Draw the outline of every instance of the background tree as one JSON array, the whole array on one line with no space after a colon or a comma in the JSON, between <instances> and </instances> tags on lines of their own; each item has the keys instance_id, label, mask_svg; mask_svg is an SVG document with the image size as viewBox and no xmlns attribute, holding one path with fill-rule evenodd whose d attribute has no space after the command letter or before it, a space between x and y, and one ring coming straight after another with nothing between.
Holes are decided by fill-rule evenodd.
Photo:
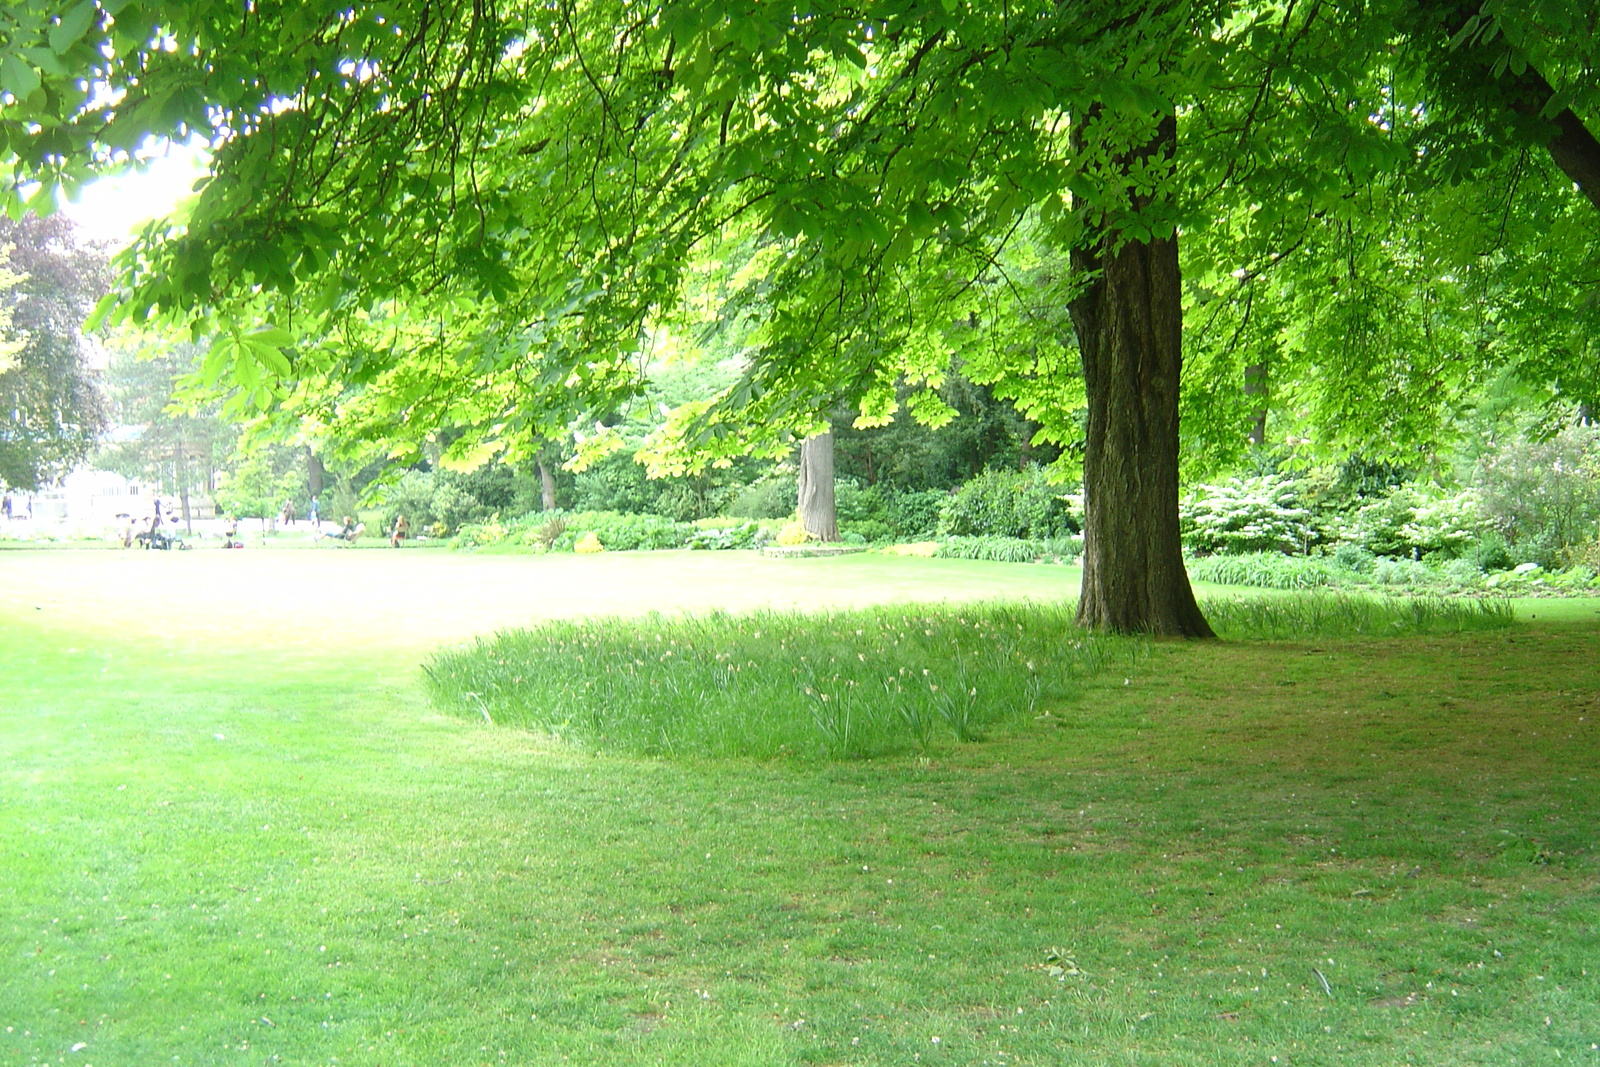
<instances>
[{"instance_id":1,"label":"background tree","mask_svg":"<svg viewBox=\"0 0 1600 1067\"><path fill-rule=\"evenodd\" d=\"M10 326L7 338L16 348L0 368L0 482L30 490L65 473L92 452L105 425L105 410L93 364L92 344L79 329L85 318L111 284L105 256L78 245L70 223L63 217L39 218L28 214L17 220L0 216L0 268L18 280L0 296L8 305Z\"/></svg>"},{"instance_id":2,"label":"background tree","mask_svg":"<svg viewBox=\"0 0 1600 1067\"><path fill-rule=\"evenodd\" d=\"M230 459L230 469L219 473L216 495L219 513L241 518L257 518L263 531L276 518L285 500L295 499L305 491L303 455L299 450L269 443L246 440Z\"/></svg>"},{"instance_id":3,"label":"background tree","mask_svg":"<svg viewBox=\"0 0 1600 1067\"><path fill-rule=\"evenodd\" d=\"M164 493L177 497L186 526L190 520L190 499L194 493L210 494L233 449L239 431L233 425L221 419L215 402L185 399L183 385L204 355L204 347L188 343L137 350L113 342L105 381L110 421L117 430L116 437L95 457L98 466L155 484Z\"/></svg>"}]
</instances>

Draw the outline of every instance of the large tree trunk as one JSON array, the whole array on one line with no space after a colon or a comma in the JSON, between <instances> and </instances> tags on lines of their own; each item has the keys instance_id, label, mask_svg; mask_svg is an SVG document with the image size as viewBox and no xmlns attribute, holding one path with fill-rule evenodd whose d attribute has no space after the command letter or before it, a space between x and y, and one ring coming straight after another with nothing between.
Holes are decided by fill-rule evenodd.
<instances>
[{"instance_id":1,"label":"large tree trunk","mask_svg":"<svg viewBox=\"0 0 1600 1067\"><path fill-rule=\"evenodd\" d=\"M1086 522L1083 587L1076 620L1081 626L1118 632L1193 637L1215 636L1196 603L1182 558L1178 520L1179 394L1181 362L1181 289L1177 237L1115 245L1117 234L1105 230L1097 242L1072 251L1073 266L1092 281L1069 306L1084 369L1088 408L1084 472ZM1169 117L1138 155L1170 154L1176 142L1176 123Z\"/></svg>"},{"instance_id":2,"label":"large tree trunk","mask_svg":"<svg viewBox=\"0 0 1600 1067\"><path fill-rule=\"evenodd\" d=\"M820 541L835 542L839 540L835 505L833 436L831 430L806 439L801 445L798 491L798 516L806 532Z\"/></svg>"}]
</instances>

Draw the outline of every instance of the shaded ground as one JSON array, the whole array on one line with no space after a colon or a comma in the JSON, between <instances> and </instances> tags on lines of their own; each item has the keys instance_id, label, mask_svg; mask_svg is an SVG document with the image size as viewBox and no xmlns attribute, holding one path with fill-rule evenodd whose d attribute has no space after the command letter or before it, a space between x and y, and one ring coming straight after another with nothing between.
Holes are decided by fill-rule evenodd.
<instances>
[{"instance_id":1,"label":"shaded ground","mask_svg":"<svg viewBox=\"0 0 1600 1067\"><path fill-rule=\"evenodd\" d=\"M1063 571L950 561L759 561L720 554L552 559L334 552L265 554L0 553L0 1063L683 1064L1600 1064L1600 734L1600 628L1590 621L1439 638L1239 645L1154 643L1147 661L1003 737L918 759L833 765L634 761L558 749L535 736L438 716L417 699L416 651L561 604L629 609L765 597L893 598L918 589L965 595L1047 587Z\"/></svg>"}]
</instances>

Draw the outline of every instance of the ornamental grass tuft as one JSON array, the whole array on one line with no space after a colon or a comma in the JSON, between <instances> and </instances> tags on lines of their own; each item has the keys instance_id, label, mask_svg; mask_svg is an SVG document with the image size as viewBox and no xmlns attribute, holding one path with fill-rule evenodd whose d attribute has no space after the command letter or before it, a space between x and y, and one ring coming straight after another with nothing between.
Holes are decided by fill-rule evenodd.
<instances>
[{"instance_id":1,"label":"ornamental grass tuft","mask_svg":"<svg viewBox=\"0 0 1600 1067\"><path fill-rule=\"evenodd\" d=\"M1455 633L1506 628L1515 622L1515 611L1507 600L1429 597L1381 597L1313 592L1285 596L1208 600L1202 607L1215 632L1223 638L1281 640Z\"/></svg>"},{"instance_id":2,"label":"ornamental grass tuft","mask_svg":"<svg viewBox=\"0 0 1600 1067\"><path fill-rule=\"evenodd\" d=\"M425 667L434 698L442 705L499 724L538 728L594 748L647 755L855 758L922 750L941 743L976 740L996 724L1033 714L1043 705L1060 704L1108 661L1133 662L1144 653L1142 641L1089 634L1074 627L1072 603L877 608L813 614L786 612L554 621L529 629L511 630L435 656Z\"/></svg>"},{"instance_id":3,"label":"ornamental grass tuft","mask_svg":"<svg viewBox=\"0 0 1600 1067\"><path fill-rule=\"evenodd\" d=\"M813 614L777 611L556 621L504 632L434 656L425 669L433 697L441 706L496 724L538 729L587 747L638 755L832 759L882 756L981 739L991 728L1070 703L1084 682L1112 663L1131 670L1148 651L1144 640L1088 633L1073 625L1074 604L1063 602L878 608ZM1218 633L1228 638L1278 639L1455 632L1510 626L1512 611L1504 602L1418 598L1399 600L1317 594L1212 601L1205 609Z\"/></svg>"}]
</instances>

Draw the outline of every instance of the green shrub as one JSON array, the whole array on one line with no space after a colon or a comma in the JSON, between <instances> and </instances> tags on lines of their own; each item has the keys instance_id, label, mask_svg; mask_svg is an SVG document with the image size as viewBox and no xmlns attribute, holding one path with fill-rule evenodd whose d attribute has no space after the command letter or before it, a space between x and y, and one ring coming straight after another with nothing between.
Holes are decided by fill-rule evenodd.
<instances>
[{"instance_id":1,"label":"green shrub","mask_svg":"<svg viewBox=\"0 0 1600 1067\"><path fill-rule=\"evenodd\" d=\"M837 521L842 524L871 521L887 523L888 513L883 495L877 487L861 487L853 479L840 478L835 480L835 506Z\"/></svg>"},{"instance_id":2,"label":"green shrub","mask_svg":"<svg viewBox=\"0 0 1600 1067\"><path fill-rule=\"evenodd\" d=\"M1418 498L1414 491L1405 487L1397 487L1361 506L1352 516L1343 533L1343 539L1359 546L1375 556L1390 557L1410 555L1411 545L1403 530L1415 518L1415 505Z\"/></svg>"},{"instance_id":3,"label":"green shrub","mask_svg":"<svg viewBox=\"0 0 1600 1067\"><path fill-rule=\"evenodd\" d=\"M548 548L550 543L564 526L563 512L555 511L550 512L536 511L513 520L504 520L496 515L483 522L463 524L456 532L453 542L455 548L471 548L486 547L503 543L507 544Z\"/></svg>"},{"instance_id":4,"label":"green shrub","mask_svg":"<svg viewBox=\"0 0 1600 1067\"><path fill-rule=\"evenodd\" d=\"M650 513L664 516L682 522L690 522L706 517L715 511L711 502L710 485L704 479L686 476L682 477L658 480L652 483L656 490L655 497L647 509Z\"/></svg>"},{"instance_id":5,"label":"green shrub","mask_svg":"<svg viewBox=\"0 0 1600 1067\"><path fill-rule=\"evenodd\" d=\"M1429 565L1419 561L1400 558L1381 558L1376 563L1370 579L1375 583L1384 586L1402 586L1410 588L1420 588L1440 584L1441 575Z\"/></svg>"},{"instance_id":6,"label":"green shrub","mask_svg":"<svg viewBox=\"0 0 1600 1067\"><path fill-rule=\"evenodd\" d=\"M1503 535L1491 528L1467 549L1462 558L1471 560L1480 572L1487 573L1509 569L1517 563Z\"/></svg>"},{"instance_id":7,"label":"green shrub","mask_svg":"<svg viewBox=\"0 0 1600 1067\"><path fill-rule=\"evenodd\" d=\"M474 548L499 544L506 541L511 531L497 519L484 523L471 523L462 525L457 531L454 538L454 545L458 548Z\"/></svg>"},{"instance_id":8,"label":"green shrub","mask_svg":"<svg viewBox=\"0 0 1600 1067\"><path fill-rule=\"evenodd\" d=\"M771 532L763 529L760 523L754 520L735 521L723 520L701 520L687 536L686 547L701 550L725 550L758 548L771 538Z\"/></svg>"},{"instance_id":9,"label":"green shrub","mask_svg":"<svg viewBox=\"0 0 1600 1067\"><path fill-rule=\"evenodd\" d=\"M1293 479L1279 474L1233 479L1221 484L1198 486L1180 506L1180 526L1185 548L1202 555L1272 552L1301 554L1323 539L1323 533L1311 510L1302 505Z\"/></svg>"},{"instance_id":10,"label":"green shrub","mask_svg":"<svg viewBox=\"0 0 1600 1067\"><path fill-rule=\"evenodd\" d=\"M1444 562L1439 568L1440 574L1447 582L1462 586L1472 586L1481 584L1484 573L1474 558L1469 555Z\"/></svg>"},{"instance_id":11,"label":"green shrub","mask_svg":"<svg viewBox=\"0 0 1600 1067\"><path fill-rule=\"evenodd\" d=\"M1518 561L1537 562L1547 568L1567 562L1573 548L1595 541L1600 520L1600 427L1570 427L1544 442L1511 442L1481 462L1475 478L1481 488L1483 509L1492 527L1503 535Z\"/></svg>"},{"instance_id":12,"label":"green shrub","mask_svg":"<svg viewBox=\"0 0 1600 1067\"><path fill-rule=\"evenodd\" d=\"M651 514L627 514L612 512L581 512L564 517L565 527L550 546L557 551L573 551L576 545L586 534L593 533L607 551L652 550L677 548L685 546L692 530L689 525Z\"/></svg>"},{"instance_id":13,"label":"green shrub","mask_svg":"<svg viewBox=\"0 0 1600 1067\"><path fill-rule=\"evenodd\" d=\"M798 485L794 474L771 476L758 481L735 494L723 511L727 517L758 519L780 519L793 515L798 505Z\"/></svg>"},{"instance_id":14,"label":"green shrub","mask_svg":"<svg viewBox=\"0 0 1600 1067\"><path fill-rule=\"evenodd\" d=\"M606 456L574 476L572 492L572 511L579 512L643 513L649 510L660 490L649 483L645 470L628 451L619 451Z\"/></svg>"},{"instance_id":15,"label":"green shrub","mask_svg":"<svg viewBox=\"0 0 1600 1067\"><path fill-rule=\"evenodd\" d=\"M1059 486L1051 485L1040 468L1030 468L1023 471L997 470L984 471L966 483L953 495L945 499L941 507L938 529L943 535L1025 538L1045 538L1078 531L1066 496Z\"/></svg>"},{"instance_id":16,"label":"green shrub","mask_svg":"<svg viewBox=\"0 0 1600 1067\"><path fill-rule=\"evenodd\" d=\"M941 490L888 492L885 496L887 520L897 537L907 540L920 540L930 538L938 533L941 508L951 495Z\"/></svg>"},{"instance_id":17,"label":"green shrub","mask_svg":"<svg viewBox=\"0 0 1600 1067\"><path fill-rule=\"evenodd\" d=\"M1486 527L1478 492L1470 489L1452 495L1430 497L1425 495L1416 503L1411 521L1403 525L1401 532L1408 541L1413 552L1439 559L1453 559L1458 557L1480 538Z\"/></svg>"},{"instance_id":18,"label":"green shrub","mask_svg":"<svg viewBox=\"0 0 1600 1067\"><path fill-rule=\"evenodd\" d=\"M1600 570L1589 566L1580 564L1550 575L1550 584L1558 589L1577 590L1585 590L1600 587Z\"/></svg>"},{"instance_id":19,"label":"green shrub","mask_svg":"<svg viewBox=\"0 0 1600 1067\"><path fill-rule=\"evenodd\" d=\"M1336 565L1357 575L1371 574L1377 559L1373 553L1361 546L1350 542L1341 542L1336 546L1331 558Z\"/></svg>"},{"instance_id":20,"label":"green shrub","mask_svg":"<svg viewBox=\"0 0 1600 1067\"><path fill-rule=\"evenodd\" d=\"M861 538L861 543L880 543L893 541L897 533L888 522L875 519L862 519L845 522L841 520L841 531L847 537L852 535Z\"/></svg>"},{"instance_id":21,"label":"green shrub","mask_svg":"<svg viewBox=\"0 0 1600 1067\"><path fill-rule=\"evenodd\" d=\"M393 484L374 494L389 522L396 515L406 515L415 531L441 525L448 531L457 530L465 525L483 523L495 512L462 486L462 476L446 471L407 471ZM336 515L342 512L341 504L336 499L324 514Z\"/></svg>"},{"instance_id":22,"label":"green shrub","mask_svg":"<svg viewBox=\"0 0 1600 1067\"><path fill-rule=\"evenodd\" d=\"M1451 495L1431 495L1411 487L1398 487L1360 507L1353 515L1344 532L1345 538L1378 556L1419 558L1424 555L1437 559L1451 559L1467 552L1483 533L1484 525L1477 492L1469 490Z\"/></svg>"}]
</instances>

